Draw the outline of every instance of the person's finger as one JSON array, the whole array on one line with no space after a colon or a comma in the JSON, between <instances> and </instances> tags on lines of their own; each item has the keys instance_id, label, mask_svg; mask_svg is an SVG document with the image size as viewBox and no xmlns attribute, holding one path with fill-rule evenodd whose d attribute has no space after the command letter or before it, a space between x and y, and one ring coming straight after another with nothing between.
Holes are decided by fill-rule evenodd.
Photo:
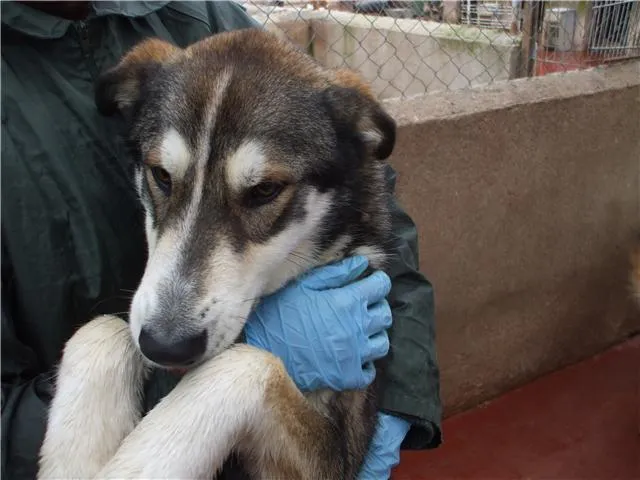
<instances>
[{"instance_id":1,"label":"person's finger","mask_svg":"<svg viewBox=\"0 0 640 480\"><path fill-rule=\"evenodd\" d=\"M316 290L323 290L343 287L354 281L364 273L368 266L368 259L363 256L355 256L353 257L348 257L338 262L315 268L303 276L300 281L306 287Z\"/></svg>"},{"instance_id":2,"label":"person's finger","mask_svg":"<svg viewBox=\"0 0 640 480\"><path fill-rule=\"evenodd\" d=\"M362 384L357 387L359 389L363 389L369 386L374 380L376 376L376 370L374 364L371 362L367 362L363 367Z\"/></svg>"},{"instance_id":3,"label":"person's finger","mask_svg":"<svg viewBox=\"0 0 640 480\"><path fill-rule=\"evenodd\" d=\"M383 331L369 338L365 350L362 360L365 362L374 362L386 356L389 350L389 339L386 331Z\"/></svg>"},{"instance_id":4,"label":"person's finger","mask_svg":"<svg viewBox=\"0 0 640 480\"><path fill-rule=\"evenodd\" d=\"M387 300L385 299L370 306L367 312L367 320L363 326L364 333L368 336L372 336L391 327L392 323L392 314L390 306Z\"/></svg>"},{"instance_id":5,"label":"person's finger","mask_svg":"<svg viewBox=\"0 0 640 480\"><path fill-rule=\"evenodd\" d=\"M344 288L354 291L357 296L365 300L367 305L372 305L386 298L391 289L391 281L388 275L382 271L376 271L370 275Z\"/></svg>"}]
</instances>

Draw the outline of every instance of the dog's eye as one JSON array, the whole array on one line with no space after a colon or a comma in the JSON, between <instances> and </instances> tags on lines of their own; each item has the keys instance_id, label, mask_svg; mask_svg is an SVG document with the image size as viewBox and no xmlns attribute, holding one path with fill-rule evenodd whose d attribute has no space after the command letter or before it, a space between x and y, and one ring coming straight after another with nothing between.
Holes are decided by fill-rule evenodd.
<instances>
[{"instance_id":1,"label":"dog's eye","mask_svg":"<svg viewBox=\"0 0 640 480\"><path fill-rule=\"evenodd\" d=\"M276 198L281 193L284 188L284 184L273 182L263 182L249 189L248 202L250 206L259 206L270 202Z\"/></svg>"},{"instance_id":2,"label":"dog's eye","mask_svg":"<svg viewBox=\"0 0 640 480\"><path fill-rule=\"evenodd\" d=\"M168 196L171 192L171 186L172 184L170 175L167 171L160 167L151 167L151 172L154 179L157 185L164 194Z\"/></svg>"}]
</instances>

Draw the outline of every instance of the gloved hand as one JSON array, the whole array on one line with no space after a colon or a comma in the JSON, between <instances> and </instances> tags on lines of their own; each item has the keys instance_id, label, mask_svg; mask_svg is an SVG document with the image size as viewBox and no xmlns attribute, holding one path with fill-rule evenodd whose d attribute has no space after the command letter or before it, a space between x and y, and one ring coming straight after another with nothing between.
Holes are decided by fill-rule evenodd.
<instances>
[{"instance_id":1,"label":"gloved hand","mask_svg":"<svg viewBox=\"0 0 640 480\"><path fill-rule=\"evenodd\" d=\"M362 279L355 281L368 267L368 259L358 256L345 259L337 263L317 268L305 274L260 302L248 319L244 330L247 343L270 352L281 358L289 374L302 392L326 388L337 391L365 388L375 379L374 361L388 354L389 342L386 329L390 327L392 319L390 308L385 298L391 288L390 278L383 272L378 271Z\"/></svg>"},{"instance_id":2,"label":"gloved hand","mask_svg":"<svg viewBox=\"0 0 640 480\"><path fill-rule=\"evenodd\" d=\"M410 428L410 423L403 419L383 413L379 413L376 431L370 445L368 453L363 466L358 476L358 480L385 480L390 479L391 469L398 465L400 458L400 447Z\"/></svg>"}]
</instances>

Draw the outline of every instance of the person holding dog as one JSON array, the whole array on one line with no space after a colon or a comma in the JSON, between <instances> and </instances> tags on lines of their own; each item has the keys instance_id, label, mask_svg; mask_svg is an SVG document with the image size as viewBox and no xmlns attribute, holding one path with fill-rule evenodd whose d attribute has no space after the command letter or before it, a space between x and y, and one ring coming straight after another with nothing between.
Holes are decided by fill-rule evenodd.
<instances>
[{"instance_id":1,"label":"person holding dog","mask_svg":"<svg viewBox=\"0 0 640 480\"><path fill-rule=\"evenodd\" d=\"M99 73L115 63L134 44L153 35L182 46L221 31L243 28L261 28L234 2L55 2L11 2L2 2L2 438L2 474L12 479L35 478L55 369L64 344L78 326L100 313L126 314L130 291L136 288L145 264L144 226L129 174L130 159L119 135L119 122L99 116L93 102L93 83ZM441 444L439 378L435 349L433 289L418 269L417 229L410 218L395 201L393 221L397 252L388 274L389 286L381 289L372 276L359 280L362 294L379 289L394 325L386 332L387 319L377 319L374 330L365 333L372 320L366 310L351 308L363 302L353 289L345 288L364 272L367 261L355 257L317 270L261 301L247 323L243 340L278 355L301 390L362 388L378 378L382 388L377 432L360 477L364 479L387 478L399 459L400 448L434 448ZM156 371L147 383L144 398L149 409L176 384L175 373ZM289 346L284 340L292 329L301 326L306 345ZM300 313L296 319L279 313L283 301ZM300 292L310 280L318 287L312 296ZM337 361L336 352L353 352L349 359ZM395 173L388 169L389 187L394 188Z\"/></svg>"}]
</instances>

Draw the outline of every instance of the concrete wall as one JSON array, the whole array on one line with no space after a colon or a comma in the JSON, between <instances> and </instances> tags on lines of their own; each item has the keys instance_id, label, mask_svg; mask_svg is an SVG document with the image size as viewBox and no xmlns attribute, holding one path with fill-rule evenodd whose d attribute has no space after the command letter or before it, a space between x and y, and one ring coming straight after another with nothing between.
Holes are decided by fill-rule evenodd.
<instances>
[{"instance_id":1,"label":"concrete wall","mask_svg":"<svg viewBox=\"0 0 640 480\"><path fill-rule=\"evenodd\" d=\"M422 269L436 287L437 335L443 394L447 413L470 407L543 374L597 352L640 329L640 313L628 299L628 247L634 229L640 228L640 62L510 82L485 88L387 102L387 107L400 124L397 146L391 160L399 174L398 195L419 227Z\"/></svg>"},{"instance_id":2,"label":"concrete wall","mask_svg":"<svg viewBox=\"0 0 640 480\"><path fill-rule=\"evenodd\" d=\"M253 17L268 28L299 45L328 67L348 67L357 71L370 83L378 96L383 99L420 94L427 92L460 89L515 77L520 46L520 38L502 32L466 26L418 20L365 15L339 11L298 10L287 8L254 9L249 10Z\"/></svg>"}]
</instances>

